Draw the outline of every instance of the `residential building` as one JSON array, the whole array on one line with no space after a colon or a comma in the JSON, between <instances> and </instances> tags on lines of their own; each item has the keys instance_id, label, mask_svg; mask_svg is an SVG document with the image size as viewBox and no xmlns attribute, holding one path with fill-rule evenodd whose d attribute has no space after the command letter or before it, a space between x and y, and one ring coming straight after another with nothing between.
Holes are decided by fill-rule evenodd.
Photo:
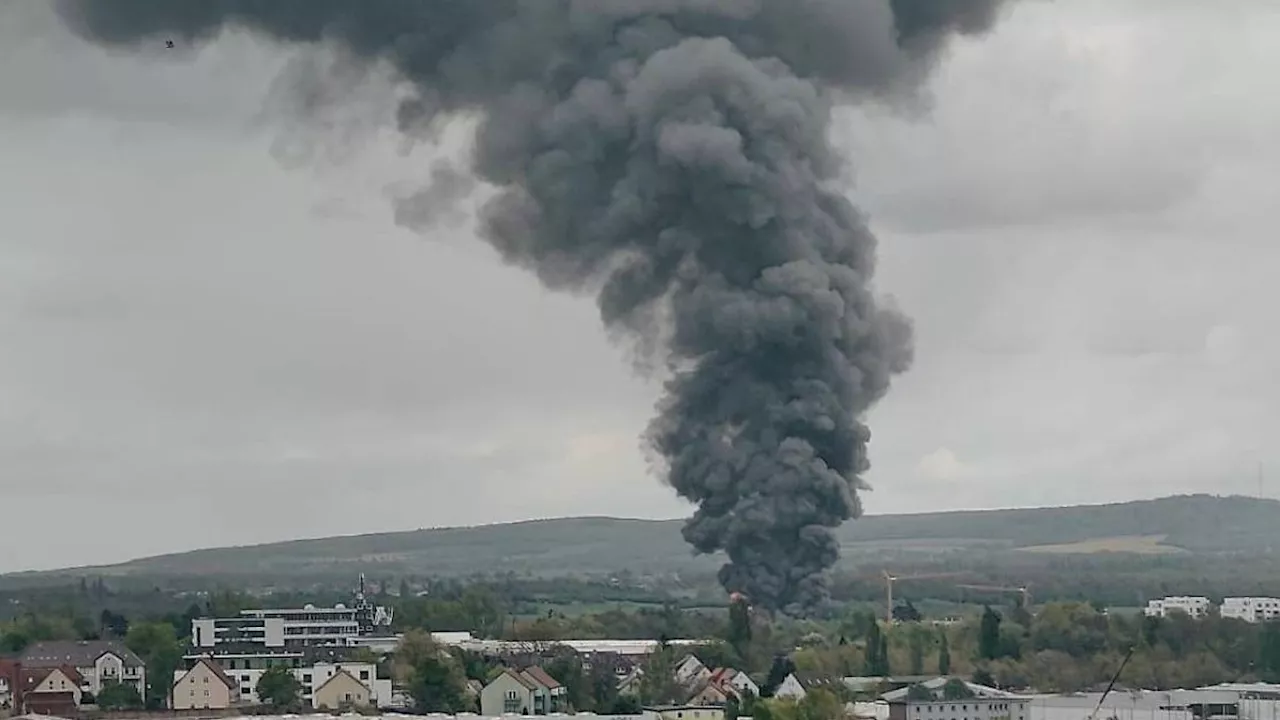
<instances>
[{"instance_id":1,"label":"residential building","mask_svg":"<svg viewBox=\"0 0 1280 720\"><path fill-rule=\"evenodd\" d=\"M365 592L365 582L362 574L352 607L341 603L330 608L308 605L298 608L250 609L241 611L238 616L227 618L198 618L192 620L191 642L194 647L216 651L222 645L255 645L267 648L336 645L357 645L385 637L394 645L394 637L388 632L393 619L393 609L371 604Z\"/></svg>"},{"instance_id":2,"label":"residential building","mask_svg":"<svg viewBox=\"0 0 1280 720\"><path fill-rule=\"evenodd\" d=\"M795 700L802 700L808 693L795 674L788 674L774 691L773 697L778 698L785 698Z\"/></svg>"},{"instance_id":3,"label":"residential building","mask_svg":"<svg viewBox=\"0 0 1280 720\"><path fill-rule=\"evenodd\" d=\"M723 706L729 698L729 694L723 686L719 685L708 679L703 680L696 684L686 704L690 706Z\"/></svg>"},{"instance_id":4,"label":"residential building","mask_svg":"<svg viewBox=\"0 0 1280 720\"><path fill-rule=\"evenodd\" d=\"M16 695L18 683L18 674L20 670L20 664L15 660L0 658L0 711L11 711L18 705Z\"/></svg>"},{"instance_id":5,"label":"residential building","mask_svg":"<svg viewBox=\"0 0 1280 720\"><path fill-rule=\"evenodd\" d=\"M532 666L523 670L506 668L485 686L480 693L480 715L495 716L506 714L543 715L565 712L567 695L564 686L549 675L540 666Z\"/></svg>"},{"instance_id":6,"label":"residential building","mask_svg":"<svg viewBox=\"0 0 1280 720\"><path fill-rule=\"evenodd\" d=\"M1253 623L1264 622L1280 618L1280 599L1268 597L1228 597L1223 600L1220 610L1221 617L1238 619Z\"/></svg>"},{"instance_id":7,"label":"residential building","mask_svg":"<svg viewBox=\"0 0 1280 720\"><path fill-rule=\"evenodd\" d=\"M644 676L643 669L639 667L633 667L630 671L618 678L617 684L617 688L620 695L639 696L642 681Z\"/></svg>"},{"instance_id":8,"label":"residential building","mask_svg":"<svg viewBox=\"0 0 1280 720\"><path fill-rule=\"evenodd\" d=\"M495 677L482 689L480 697L480 715L493 717L509 714L532 715L534 685L513 668L504 668L502 672Z\"/></svg>"},{"instance_id":9,"label":"residential building","mask_svg":"<svg viewBox=\"0 0 1280 720\"><path fill-rule=\"evenodd\" d=\"M313 706L318 710L348 710L373 706L370 688L346 670L338 670L315 690Z\"/></svg>"},{"instance_id":10,"label":"residential building","mask_svg":"<svg viewBox=\"0 0 1280 720\"><path fill-rule=\"evenodd\" d=\"M720 670L723 674L723 681L735 690L740 698L749 695L759 697L760 691L757 683L746 673L730 668L725 668Z\"/></svg>"},{"instance_id":11,"label":"residential building","mask_svg":"<svg viewBox=\"0 0 1280 720\"><path fill-rule=\"evenodd\" d=\"M240 702L254 704L259 701L256 692L257 683L263 672L272 667L288 667L302 684L304 702L314 707L314 691L343 669L369 688L371 701L374 706L380 707L391 702L392 693L391 680L377 677L376 663L356 659L352 647L302 647L295 649L268 650L254 645L234 648L224 645L217 654L197 653L188 655L184 658L186 666L175 674L175 679L204 658L215 663L237 684Z\"/></svg>"},{"instance_id":12,"label":"residential building","mask_svg":"<svg viewBox=\"0 0 1280 720\"><path fill-rule=\"evenodd\" d=\"M84 678L72 666L35 668L24 667L20 669L19 678L22 713L57 714L46 710L53 708L65 711L68 707L75 713L82 702Z\"/></svg>"},{"instance_id":13,"label":"residential building","mask_svg":"<svg viewBox=\"0 0 1280 720\"><path fill-rule=\"evenodd\" d=\"M211 660L203 657L191 668L180 675L171 688L171 709L176 710L205 709L224 709L240 704L239 684L224 672L221 667Z\"/></svg>"},{"instance_id":14,"label":"residential building","mask_svg":"<svg viewBox=\"0 0 1280 720\"><path fill-rule=\"evenodd\" d=\"M1167 617L1172 613L1183 613L1193 618L1199 618L1207 616L1212 605L1208 597L1196 596L1171 596L1160 599L1150 600L1144 610L1146 617Z\"/></svg>"},{"instance_id":15,"label":"residential building","mask_svg":"<svg viewBox=\"0 0 1280 720\"><path fill-rule=\"evenodd\" d=\"M567 695L567 689L540 666L535 665L527 668L520 673L534 684L534 714L562 713L568 710Z\"/></svg>"},{"instance_id":16,"label":"residential building","mask_svg":"<svg viewBox=\"0 0 1280 720\"><path fill-rule=\"evenodd\" d=\"M661 720L725 720L725 711L723 706L701 706L680 705L676 706L658 706L645 708L646 714L655 715Z\"/></svg>"},{"instance_id":17,"label":"residential building","mask_svg":"<svg viewBox=\"0 0 1280 720\"><path fill-rule=\"evenodd\" d=\"M697 682L708 680L712 673L694 654L688 654L676 666L674 673L676 681L683 686L690 686Z\"/></svg>"},{"instance_id":18,"label":"residential building","mask_svg":"<svg viewBox=\"0 0 1280 720\"><path fill-rule=\"evenodd\" d=\"M690 691L688 705L706 706L726 703L730 698L740 700L749 694L759 696L758 686L747 675L732 668L718 668L710 672L705 679L695 679L694 683L688 687Z\"/></svg>"},{"instance_id":19,"label":"residential building","mask_svg":"<svg viewBox=\"0 0 1280 720\"><path fill-rule=\"evenodd\" d=\"M468 679L465 685L464 694L473 704L478 705L480 697L484 687L484 683L478 680L472 679Z\"/></svg>"},{"instance_id":20,"label":"residential building","mask_svg":"<svg viewBox=\"0 0 1280 720\"><path fill-rule=\"evenodd\" d=\"M20 662L24 668L33 669L63 667L73 667L80 679L79 691L92 693L95 697L106 683L117 682L132 685L142 697L146 694L145 662L120 642L96 640L92 641L60 641L38 642L28 647L23 654Z\"/></svg>"},{"instance_id":21,"label":"residential building","mask_svg":"<svg viewBox=\"0 0 1280 720\"><path fill-rule=\"evenodd\" d=\"M895 690L880 696L889 706L889 720L1028 720L1030 698L965 681L958 678L938 677L927 681Z\"/></svg>"}]
</instances>

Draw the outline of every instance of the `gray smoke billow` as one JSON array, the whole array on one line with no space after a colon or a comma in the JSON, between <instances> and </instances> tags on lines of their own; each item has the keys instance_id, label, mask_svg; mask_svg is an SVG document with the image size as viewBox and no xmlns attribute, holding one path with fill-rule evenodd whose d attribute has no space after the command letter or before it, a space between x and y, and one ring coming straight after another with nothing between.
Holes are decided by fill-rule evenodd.
<instances>
[{"instance_id":1,"label":"gray smoke billow","mask_svg":"<svg viewBox=\"0 0 1280 720\"><path fill-rule=\"evenodd\" d=\"M471 174L499 189L481 210L482 235L508 262L530 269L550 288L595 293L604 323L660 350L672 372L647 438L678 494L698 505L682 534L698 552L726 551L720 581L764 608L800 613L824 598L826 572L839 558L834 529L859 514L870 432L861 420L913 358L911 324L877 301L872 289L876 242L859 213L835 185L842 162L828 138L833 103L908 93L923 80L951 36L983 32L996 20L1001 0L60 0L58 14L78 35L106 45L170 39L190 45L232 25L248 28L287 43L336 43L357 58L388 62L416 86L417 96L401 105L398 120L407 133L458 111L480 114ZM397 214L418 223L438 210L441 194L429 191L403 200Z\"/></svg>"}]
</instances>

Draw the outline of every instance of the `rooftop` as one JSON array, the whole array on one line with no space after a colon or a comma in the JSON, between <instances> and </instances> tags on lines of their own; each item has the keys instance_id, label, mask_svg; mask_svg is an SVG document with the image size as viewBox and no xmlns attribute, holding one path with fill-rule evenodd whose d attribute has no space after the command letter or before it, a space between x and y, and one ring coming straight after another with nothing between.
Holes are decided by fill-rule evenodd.
<instances>
[{"instance_id":1,"label":"rooftop","mask_svg":"<svg viewBox=\"0 0 1280 720\"><path fill-rule=\"evenodd\" d=\"M976 699L994 699L1025 700L1030 699L994 688L966 681L960 678L940 676L926 681L910 685L884 694L880 698L887 702L939 702L947 700Z\"/></svg>"},{"instance_id":2,"label":"rooftop","mask_svg":"<svg viewBox=\"0 0 1280 720\"><path fill-rule=\"evenodd\" d=\"M26 649L21 658L23 665L30 667L52 667L64 665L75 667L90 667L105 654L110 653L120 658L126 667L141 667L144 663L138 656L122 644L114 641L95 640L93 641L50 641L34 643Z\"/></svg>"}]
</instances>

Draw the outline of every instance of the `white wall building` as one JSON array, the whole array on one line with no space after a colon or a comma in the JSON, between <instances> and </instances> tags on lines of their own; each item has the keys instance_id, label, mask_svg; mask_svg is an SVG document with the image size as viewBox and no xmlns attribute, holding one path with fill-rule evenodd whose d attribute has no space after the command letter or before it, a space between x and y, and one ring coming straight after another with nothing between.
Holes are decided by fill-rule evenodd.
<instances>
[{"instance_id":1,"label":"white wall building","mask_svg":"<svg viewBox=\"0 0 1280 720\"><path fill-rule=\"evenodd\" d=\"M1280 599L1269 597L1226 597L1223 602L1220 612L1221 617L1238 619L1253 623L1269 621L1280 617Z\"/></svg>"},{"instance_id":2,"label":"white wall building","mask_svg":"<svg viewBox=\"0 0 1280 720\"><path fill-rule=\"evenodd\" d=\"M888 706L889 720L1029 720L1028 708L1031 698L1012 694L998 689L948 677L937 677L929 680L886 693L880 697ZM947 688L953 683L960 683L965 692L963 697L948 697Z\"/></svg>"},{"instance_id":3,"label":"white wall building","mask_svg":"<svg viewBox=\"0 0 1280 720\"><path fill-rule=\"evenodd\" d=\"M252 609L241 611L238 616L227 618L199 618L192 621L191 642L195 648L212 649L224 644L251 645L273 648L301 645L354 645L371 636L389 635L394 610L369 603L364 590L364 577L360 576L360 588L355 597L355 604L350 607L340 603L332 607L319 607L309 604L301 608Z\"/></svg>"},{"instance_id":4,"label":"white wall building","mask_svg":"<svg viewBox=\"0 0 1280 720\"><path fill-rule=\"evenodd\" d=\"M373 707L381 707L390 703L392 698L392 684L390 679L378 679L376 665L371 662L317 662L311 665L295 666L289 668L302 685L302 695L304 704L315 707L314 692L340 670L344 670L369 688ZM265 657L241 655L233 657L226 656L213 659L236 684L240 704L255 704L260 701L256 693L257 682L270 665L291 666L293 658L273 656L268 664ZM174 683L188 673L185 668L175 671Z\"/></svg>"},{"instance_id":5,"label":"white wall building","mask_svg":"<svg viewBox=\"0 0 1280 720\"><path fill-rule=\"evenodd\" d=\"M807 694L806 690L794 674L788 674L774 691L773 696L776 698L790 699L798 701L803 699Z\"/></svg>"},{"instance_id":6,"label":"white wall building","mask_svg":"<svg viewBox=\"0 0 1280 720\"><path fill-rule=\"evenodd\" d=\"M1172 596L1149 601L1144 611L1147 617L1167 617L1172 613L1180 612L1194 618L1206 617L1211 607L1211 602L1207 597L1197 596Z\"/></svg>"}]
</instances>

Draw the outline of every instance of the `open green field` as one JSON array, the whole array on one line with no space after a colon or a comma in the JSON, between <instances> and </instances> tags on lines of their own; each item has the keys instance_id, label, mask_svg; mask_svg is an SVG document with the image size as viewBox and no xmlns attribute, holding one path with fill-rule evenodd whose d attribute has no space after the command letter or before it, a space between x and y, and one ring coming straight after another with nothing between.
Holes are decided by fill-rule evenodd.
<instances>
[{"instance_id":1,"label":"open green field","mask_svg":"<svg viewBox=\"0 0 1280 720\"><path fill-rule=\"evenodd\" d=\"M1147 535L1143 536L1125 536L1091 539L1074 542L1023 547L1018 549L1024 552L1063 554L1126 553L1145 555L1160 555L1186 553L1190 551L1179 547L1165 544L1166 535Z\"/></svg>"}]
</instances>

